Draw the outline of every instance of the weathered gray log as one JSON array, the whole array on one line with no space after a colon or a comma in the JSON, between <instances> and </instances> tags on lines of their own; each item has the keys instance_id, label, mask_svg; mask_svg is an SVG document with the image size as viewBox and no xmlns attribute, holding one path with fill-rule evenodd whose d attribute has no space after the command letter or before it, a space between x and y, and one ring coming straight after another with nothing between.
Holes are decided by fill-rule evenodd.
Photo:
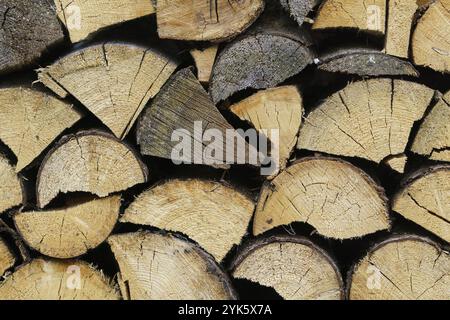
<instances>
[{"instance_id":1,"label":"weathered gray log","mask_svg":"<svg viewBox=\"0 0 450 320\"><path fill-rule=\"evenodd\" d=\"M280 2L283 7L299 25L303 24L307 15L311 12L313 8L321 2L321 0L280 0Z\"/></svg>"}]
</instances>

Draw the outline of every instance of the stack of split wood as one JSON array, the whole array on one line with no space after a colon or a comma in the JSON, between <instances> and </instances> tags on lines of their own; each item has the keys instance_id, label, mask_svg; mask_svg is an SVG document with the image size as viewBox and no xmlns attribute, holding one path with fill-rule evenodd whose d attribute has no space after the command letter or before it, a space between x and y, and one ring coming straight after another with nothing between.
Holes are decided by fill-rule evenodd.
<instances>
[{"instance_id":1,"label":"stack of split wood","mask_svg":"<svg viewBox=\"0 0 450 320\"><path fill-rule=\"evenodd\" d=\"M245 0L191 1L179 0L1 0L0 9L0 299L220 299L273 298L294 299L450 299L450 31L450 0ZM228 159L230 140L216 141L214 151L207 142L209 129L218 135L252 129L270 140L271 147L264 155L276 160L275 168L269 175L261 175L264 161L239 163L236 154ZM179 142L172 139L175 132L194 146L177 164L172 161ZM237 135L237 147L261 153L262 146L250 143L248 137ZM199 125L200 136L191 133Z\"/></svg>"}]
</instances>

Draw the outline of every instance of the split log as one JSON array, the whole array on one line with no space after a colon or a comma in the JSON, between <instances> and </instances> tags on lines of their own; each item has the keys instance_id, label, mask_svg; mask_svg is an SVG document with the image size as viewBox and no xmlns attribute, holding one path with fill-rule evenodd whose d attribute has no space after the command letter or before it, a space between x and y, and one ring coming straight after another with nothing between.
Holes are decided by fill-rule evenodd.
<instances>
[{"instance_id":1,"label":"split log","mask_svg":"<svg viewBox=\"0 0 450 320\"><path fill-rule=\"evenodd\" d=\"M197 70L197 76L199 80L202 84L208 84L210 80L213 67L217 55L218 49L218 45L214 45L203 49L197 49L191 50L191 54L194 59Z\"/></svg>"},{"instance_id":2,"label":"split log","mask_svg":"<svg viewBox=\"0 0 450 320\"><path fill-rule=\"evenodd\" d=\"M2 0L0 4L0 17L3 17L0 29L0 73L12 71L26 66L35 63L48 48L64 40L63 31L57 17L54 9L47 0Z\"/></svg>"},{"instance_id":3,"label":"split log","mask_svg":"<svg viewBox=\"0 0 450 320\"><path fill-rule=\"evenodd\" d=\"M20 171L32 163L63 131L76 123L83 116L73 106L50 95L37 91L21 87L12 87L0 89L0 138L14 153L18 160L16 167L16 172Z\"/></svg>"},{"instance_id":4,"label":"split log","mask_svg":"<svg viewBox=\"0 0 450 320\"><path fill-rule=\"evenodd\" d=\"M228 277L220 268L211 256L195 245L173 236L147 232L134 233L111 236L108 241L120 268L120 276L119 280L124 298L134 300L161 300L165 299L184 300L219 300L236 299L235 294Z\"/></svg>"},{"instance_id":5,"label":"split log","mask_svg":"<svg viewBox=\"0 0 450 320\"><path fill-rule=\"evenodd\" d=\"M70 205L63 209L56 210L27 212L18 213L14 217L14 222L17 229L27 244L34 249L47 256L57 258L74 258L84 254L90 250L95 248L107 239L112 231L118 219L121 202L120 196L115 196L84 202L80 204Z\"/></svg>"},{"instance_id":6,"label":"split log","mask_svg":"<svg viewBox=\"0 0 450 320\"><path fill-rule=\"evenodd\" d=\"M230 186L217 182L196 179L194 180L170 180L151 188L140 195L126 210L120 221L142 225L148 225L169 231L180 232L188 236L215 257L217 261L221 261L234 245L240 244L243 237L246 233L255 207L254 202L245 194Z\"/></svg>"},{"instance_id":7,"label":"split log","mask_svg":"<svg viewBox=\"0 0 450 320\"><path fill-rule=\"evenodd\" d=\"M320 7L317 16L313 25L313 30L350 28L382 35L385 33L386 7L386 0L368 0L364 1L358 0L325 0Z\"/></svg>"},{"instance_id":8,"label":"split log","mask_svg":"<svg viewBox=\"0 0 450 320\"><path fill-rule=\"evenodd\" d=\"M356 48L351 48L349 49L341 49L325 55L319 58L319 62L318 69L325 71L345 74L356 75L363 77L376 76L397 76L401 75L418 77L420 75L411 63L383 53L374 49Z\"/></svg>"},{"instance_id":9,"label":"split log","mask_svg":"<svg viewBox=\"0 0 450 320\"><path fill-rule=\"evenodd\" d=\"M5 222L0 219L0 237L4 235L4 237L11 240L9 244L14 245L14 248L10 247L16 254L15 258L17 264L19 260L22 263L31 261L31 257L28 249L24 243L22 238L15 230L8 226Z\"/></svg>"},{"instance_id":10,"label":"split log","mask_svg":"<svg viewBox=\"0 0 450 320\"><path fill-rule=\"evenodd\" d=\"M131 148L111 135L100 131L91 130L64 137L59 142L47 155L40 166L37 178L36 191L37 204L41 209L48 204L60 193L77 192L88 192L103 197L115 192L123 191L137 184L146 182L148 175L147 168Z\"/></svg>"},{"instance_id":11,"label":"split log","mask_svg":"<svg viewBox=\"0 0 450 320\"><path fill-rule=\"evenodd\" d=\"M268 130L275 129L279 129L279 137L268 137L274 145L275 150L272 150L272 158L278 158L278 164L273 176L275 176L279 171L284 169L296 144L303 114L303 103L301 95L295 86L285 86L274 88L261 91L249 97L230 107L231 112L238 116L242 120L248 121L252 126L262 134L268 135ZM280 153L275 156L274 153Z\"/></svg>"},{"instance_id":12,"label":"split log","mask_svg":"<svg viewBox=\"0 0 450 320\"><path fill-rule=\"evenodd\" d=\"M431 4L423 16L418 21L412 36L412 59L415 64L428 67L437 71L450 73L450 37L448 31L448 26L450 23L450 0L438 0Z\"/></svg>"},{"instance_id":13,"label":"split log","mask_svg":"<svg viewBox=\"0 0 450 320\"><path fill-rule=\"evenodd\" d=\"M336 300L343 299L344 293L342 278L339 269L333 259L323 250L305 238L289 236L276 236L252 241L243 248L232 263L231 268L232 276L237 279L246 279L272 288L286 300Z\"/></svg>"},{"instance_id":14,"label":"split log","mask_svg":"<svg viewBox=\"0 0 450 320\"><path fill-rule=\"evenodd\" d=\"M348 295L351 300L450 300L450 256L448 252L443 250L435 243L427 239L415 236L405 235L393 237L375 246L353 269L349 274L348 289Z\"/></svg>"},{"instance_id":15,"label":"split log","mask_svg":"<svg viewBox=\"0 0 450 320\"><path fill-rule=\"evenodd\" d=\"M167 0L165 1L158 1L156 8L158 31L159 36L164 39L188 40L203 41L222 41L227 40L239 34L249 27L258 17L264 8L264 0L238 1L218 0L214 1L192 0L194 1L177 0Z\"/></svg>"},{"instance_id":16,"label":"split log","mask_svg":"<svg viewBox=\"0 0 450 320\"><path fill-rule=\"evenodd\" d=\"M392 201L392 209L406 218L414 222L437 235L448 242L450 242L450 165L438 165L429 168L420 170L412 175L410 178L406 179L401 189L395 196Z\"/></svg>"},{"instance_id":17,"label":"split log","mask_svg":"<svg viewBox=\"0 0 450 320\"><path fill-rule=\"evenodd\" d=\"M0 214L8 210L19 206L23 204L25 196L25 194L22 183L21 178L16 174L15 169L9 162L7 158L0 153Z\"/></svg>"},{"instance_id":18,"label":"split log","mask_svg":"<svg viewBox=\"0 0 450 320\"><path fill-rule=\"evenodd\" d=\"M117 137L122 138L126 136L149 99L155 96L178 65L156 51L129 44L111 43L91 46L77 51L59 60L52 65L39 70L39 80L61 97L71 95L77 99L106 125Z\"/></svg>"},{"instance_id":19,"label":"split log","mask_svg":"<svg viewBox=\"0 0 450 320\"><path fill-rule=\"evenodd\" d=\"M102 273L83 261L59 260L36 259L20 267L2 283L0 283L0 300L120 300L120 294L114 285Z\"/></svg>"},{"instance_id":20,"label":"split log","mask_svg":"<svg viewBox=\"0 0 450 320\"><path fill-rule=\"evenodd\" d=\"M408 158L405 154L401 154L397 155L393 155L385 159L383 163L385 164L393 170L399 173L403 174L405 170L406 165Z\"/></svg>"},{"instance_id":21,"label":"split log","mask_svg":"<svg viewBox=\"0 0 450 320\"><path fill-rule=\"evenodd\" d=\"M298 148L327 153L341 156L358 157L370 160L379 163L387 157L404 153L414 123L422 118L434 95L434 91L429 88L417 83L400 80L382 79L371 79L351 83L347 87L331 96L308 115L303 126L300 130Z\"/></svg>"},{"instance_id":22,"label":"split log","mask_svg":"<svg viewBox=\"0 0 450 320\"><path fill-rule=\"evenodd\" d=\"M299 25L302 25L307 18L308 14L313 10L313 8L321 2L321 0L279 0L282 6Z\"/></svg>"},{"instance_id":23,"label":"split log","mask_svg":"<svg viewBox=\"0 0 450 320\"><path fill-rule=\"evenodd\" d=\"M58 16L68 31L72 43L78 42L87 38L97 31L116 24L139 18L155 13L155 9L152 4L152 1L146 0L127 0L123 1L97 0L93 1L89 0L54 0Z\"/></svg>"},{"instance_id":24,"label":"split log","mask_svg":"<svg viewBox=\"0 0 450 320\"><path fill-rule=\"evenodd\" d=\"M14 254L4 239L0 236L0 280L7 270L12 269L16 262L16 258Z\"/></svg>"},{"instance_id":25,"label":"split log","mask_svg":"<svg viewBox=\"0 0 450 320\"><path fill-rule=\"evenodd\" d=\"M383 189L379 186L366 174L358 168L345 161L332 158L316 157L301 159L285 170L271 182L263 186L257 206L253 224L253 234L257 235L280 225L285 225L295 222L305 222L316 228L318 233L326 237L336 239L347 239L359 237L390 228L389 211L386 198Z\"/></svg>"},{"instance_id":26,"label":"split log","mask_svg":"<svg viewBox=\"0 0 450 320\"><path fill-rule=\"evenodd\" d=\"M439 99L437 103L426 117L421 125L419 130L413 142L411 149L412 152L425 156L433 160L450 162L450 92L448 92L443 99Z\"/></svg>"}]
</instances>

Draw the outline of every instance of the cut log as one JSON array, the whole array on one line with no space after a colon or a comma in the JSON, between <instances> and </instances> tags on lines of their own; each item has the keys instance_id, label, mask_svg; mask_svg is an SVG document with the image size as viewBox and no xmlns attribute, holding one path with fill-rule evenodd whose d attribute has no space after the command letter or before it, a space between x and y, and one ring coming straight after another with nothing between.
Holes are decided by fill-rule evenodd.
<instances>
[{"instance_id":1,"label":"cut log","mask_svg":"<svg viewBox=\"0 0 450 320\"><path fill-rule=\"evenodd\" d=\"M450 165L439 165L420 170L410 178L406 180L401 190L397 193L392 201L392 209L406 218L414 222L437 235L448 242L450 242Z\"/></svg>"},{"instance_id":2,"label":"cut log","mask_svg":"<svg viewBox=\"0 0 450 320\"><path fill-rule=\"evenodd\" d=\"M386 0L368 0L364 1L358 0L325 0L320 7L316 18L312 28L315 30L349 28L375 33L381 35L385 33L386 7Z\"/></svg>"},{"instance_id":3,"label":"cut log","mask_svg":"<svg viewBox=\"0 0 450 320\"><path fill-rule=\"evenodd\" d=\"M377 76L396 76L400 75L417 77L419 74L412 64L408 62L372 49L354 48L348 49L340 49L319 58L319 70L344 74L357 75L362 77Z\"/></svg>"},{"instance_id":4,"label":"cut log","mask_svg":"<svg viewBox=\"0 0 450 320\"><path fill-rule=\"evenodd\" d=\"M67 29L70 37L71 42L75 43L85 39L94 33L100 30L110 26L131 20L146 16L154 13L155 9L150 0L127 0L118 2L107 0L97 0L93 1L79 0L54 0L58 16L61 21Z\"/></svg>"},{"instance_id":5,"label":"cut log","mask_svg":"<svg viewBox=\"0 0 450 320\"><path fill-rule=\"evenodd\" d=\"M157 17L158 33L161 38L181 40L212 41L223 41L232 38L247 29L258 17L264 8L264 0L238 1L219 0L213 1L194 0L192 1L178 0L157 1L156 11Z\"/></svg>"},{"instance_id":6,"label":"cut log","mask_svg":"<svg viewBox=\"0 0 450 320\"><path fill-rule=\"evenodd\" d=\"M88 192L103 197L115 192L123 191L137 184L147 182L148 172L146 167L131 148L111 135L100 131L89 130L63 137L59 143L49 152L43 161L39 170L36 185L36 195L38 207L43 208L60 193L77 192Z\"/></svg>"},{"instance_id":7,"label":"cut log","mask_svg":"<svg viewBox=\"0 0 450 320\"><path fill-rule=\"evenodd\" d=\"M234 41L224 48L219 55L214 67L210 87L210 93L215 103L226 99L238 92L248 88L257 89L264 89L276 86L285 80L301 72L307 65L312 63L314 58L314 54L310 48L310 42L307 41L307 37L297 31L296 34L280 29L267 29L265 32L263 27L256 32L250 33Z\"/></svg>"},{"instance_id":8,"label":"cut log","mask_svg":"<svg viewBox=\"0 0 450 320\"><path fill-rule=\"evenodd\" d=\"M102 273L83 261L37 259L20 267L0 285L0 300L120 300L120 294L113 284Z\"/></svg>"},{"instance_id":9,"label":"cut log","mask_svg":"<svg viewBox=\"0 0 450 320\"><path fill-rule=\"evenodd\" d=\"M52 65L39 70L39 79L48 87L60 96L65 97L70 94L77 99L103 122L118 138L125 138L140 113L150 98L154 97L176 68L176 63L155 51L129 44L111 43L91 46L75 52L59 60Z\"/></svg>"},{"instance_id":10,"label":"cut log","mask_svg":"<svg viewBox=\"0 0 450 320\"><path fill-rule=\"evenodd\" d=\"M388 156L404 153L414 123L422 118L434 95L434 91L423 85L402 80L380 79L372 79L351 83L347 87L331 96L308 115L303 126L300 130L298 148L338 155L363 158L379 163Z\"/></svg>"},{"instance_id":11,"label":"cut log","mask_svg":"<svg viewBox=\"0 0 450 320\"><path fill-rule=\"evenodd\" d=\"M7 271L13 267L14 266L16 262L16 258L14 254L4 239L0 236L0 279L5 273Z\"/></svg>"},{"instance_id":12,"label":"cut log","mask_svg":"<svg viewBox=\"0 0 450 320\"><path fill-rule=\"evenodd\" d=\"M427 116L421 126L413 142L411 149L412 152L425 156L433 160L450 162L450 92L442 99L440 99Z\"/></svg>"},{"instance_id":13,"label":"cut log","mask_svg":"<svg viewBox=\"0 0 450 320\"><path fill-rule=\"evenodd\" d=\"M198 49L191 50L191 54L194 59L196 65L197 71L197 76L199 80L202 84L208 84L210 80L213 67L217 55L218 49L218 45L213 45L202 50Z\"/></svg>"},{"instance_id":14,"label":"cut log","mask_svg":"<svg viewBox=\"0 0 450 320\"><path fill-rule=\"evenodd\" d=\"M321 0L279 0L282 6L299 25L302 25L307 18L308 15L312 10L315 6L321 2Z\"/></svg>"},{"instance_id":15,"label":"cut log","mask_svg":"<svg viewBox=\"0 0 450 320\"><path fill-rule=\"evenodd\" d=\"M393 237L375 246L366 257L355 266L349 276L348 287L348 295L351 300L450 300L450 256L448 252L443 250L435 243L427 239L415 236L406 235Z\"/></svg>"},{"instance_id":16,"label":"cut log","mask_svg":"<svg viewBox=\"0 0 450 320\"><path fill-rule=\"evenodd\" d=\"M0 89L0 138L15 154L18 160L16 167L16 172L20 171L29 165L66 129L72 126L82 117L81 113L74 109L72 105L41 92L21 87L13 87Z\"/></svg>"},{"instance_id":17,"label":"cut log","mask_svg":"<svg viewBox=\"0 0 450 320\"><path fill-rule=\"evenodd\" d=\"M0 29L0 73L8 72L34 63L40 58L42 53L49 47L64 40L63 30L58 20L54 9L47 0L2 0L0 4L0 15L2 21Z\"/></svg>"},{"instance_id":18,"label":"cut log","mask_svg":"<svg viewBox=\"0 0 450 320\"><path fill-rule=\"evenodd\" d=\"M171 180L160 184L144 192L126 209L121 222L153 226L165 230L183 233L198 243L204 249L215 257L217 261L221 261L234 245L239 245L246 232L254 211L254 202L246 195L232 187L218 182L194 179L196 180Z\"/></svg>"},{"instance_id":19,"label":"cut log","mask_svg":"<svg viewBox=\"0 0 450 320\"><path fill-rule=\"evenodd\" d=\"M90 201L80 204L69 206L63 209L46 211L23 212L14 216L14 221L17 229L29 246L47 256L57 258L73 258L84 254L104 242L112 231L118 219L121 202L120 196L109 197Z\"/></svg>"},{"instance_id":20,"label":"cut log","mask_svg":"<svg viewBox=\"0 0 450 320\"><path fill-rule=\"evenodd\" d=\"M220 268L211 256L195 245L173 236L147 232L134 233L111 236L108 241L120 268L121 288L125 299L140 300L219 300L236 299L235 294L228 277Z\"/></svg>"},{"instance_id":21,"label":"cut log","mask_svg":"<svg viewBox=\"0 0 450 320\"><path fill-rule=\"evenodd\" d=\"M15 255L16 263L21 262L27 262L31 261L31 257L28 249L24 243L22 238L15 230L8 226L5 222L0 219L0 238L3 236L11 240L10 242L14 247L14 252L18 254Z\"/></svg>"},{"instance_id":22,"label":"cut log","mask_svg":"<svg viewBox=\"0 0 450 320\"><path fill-rule=\"evenodd\" d=\"M413 33L411 41L412 53L413 62L417 65L425 66L440 72L450 73L450 36L448 32L448 26L450 23L450 0L438 0L431 4L423 16L419 20Z\"/></svg>"},{"instance_id":23,"label":"cut log","mask_svg":"<svg viewBox=\"0 0 450 320\"><path fill-rule=\"evenodd\" d=\"M404 173L406 165L408 158L405 154L401 154L397 155L393 155L389 157L384 160L384 164L385 164L395 171L402 174Z\"/></svg>"},{"instance_id":24,"label":"cut log","mask_svg":"<svg viewBox=\"0 0 450 320\"><path fill-rule=\"evenodd\" d=\"M289 236L276 236L254 240L244 247L231 264L232 276L237 279L246 279L272 288L286 300L336 300L343 299L344 293L342 278L336 263L326 252L305 238Z\"/></svg>"},{"instance_id":25,"label":"cut log","mask_svg":"<svg viewBox=\"0 0 450 320\"><path fill-rule=\"evenodd\" d=\"M268 135L268 130L279 129L279 139L270 139L273 137L268 136L269 140L276 146L272 153L278 153L279 156L272 154L272 158L278 158L278 163L277 168L274 173L274 177L279 171L284 169L296 144L303 114L303 103L301 95L295 86L285 86L274 88L261 91L238 103L230 107L230 110L242 120L248 121L252 126L262 134Z\"/></svg>"},{"instance_id":26,"label":"cut log","mask_svg":"<svg viewBox=\"0 0 450 320\"><path fill-rule=\"evenodd\" d=\"M9 162L7 158L0 153L0 214L12 208L17 207L23 204L24 196L23 186L21 180L17 174L16 175L15 169Z\"/></svg>"},{"instance_id":27,"label":"cut log","mask_svg":"<svg viewBox=\"0 0 450 320\"><path fill-rule=\"evenodd\" d=\"M304 158L285 170L270 183L267 183L263 186L257 206L253 224L253 234L257 235L280 225L285 225L295 222L305 222L316 228L318 233L326 237L336 239L347 239L359 237L390 228L389 212L387 202L383 189L379 186L366 174L358 168L342 160L332 158L316 157L314 158Z\"/></svg>"}]
</instances>

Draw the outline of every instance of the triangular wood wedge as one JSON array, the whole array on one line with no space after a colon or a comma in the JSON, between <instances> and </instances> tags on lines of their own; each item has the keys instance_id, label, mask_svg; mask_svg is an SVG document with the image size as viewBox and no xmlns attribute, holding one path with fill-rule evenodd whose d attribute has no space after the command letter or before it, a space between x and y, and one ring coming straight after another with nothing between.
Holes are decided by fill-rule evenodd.
<instances>
[{"instance_id":1,"label":"triangular wood wedge","mask_svg":"<svg viewBox=\"0 0 450 320\"><path fill-rule=\"evenodd\" d=\"M79 256L96 247L104 241L111 233L118 219L121 202L120 196L117 195L108 197L66 207L67 208L57 210L26 212L19 213L14 216L14 221L18 231L28 245L43 254L55 258L73 258Z\"/></svg>"},{"instance_id":2,"label":"triangular wood wedge","mask_svg":"<svg viewBox=\"0 0 450 320\"><path fill-rule=\"evenodd\" d=\"M138 116L150 98L154 97L172 73L176 68L176 63L154 50L129 44L117 43L106 43L81 49L62 58L52 65L39 70L39 80L60 96L65 97L70 94L78 100L104 123L118 138L124 138L130 130Z\"/></svg>"},{"instance_id":3,"label":"triangular wood wedge","mask_svg":"<svg viewBox=\"0 0 450 320\"><path fill-rule=\"evenodd\" d=\"M170 231L180 232L188 236L195 241L207 251L215 257L217 261L221 261L234 245L239 245L246 232L255 207L253 201L243 193L232 187L219 182L195 179L188 180L170 180L155 186L141 194L126 210L120 221L142 225L147 225Z\"/></svg>"},{"instance_id":4,"label":"triangular wood wedge","mask_svg":"<svg viewBox=\"0 0 450 320\"><path fill-rule=\"evenodd\" d=\"M23 186L20 177L16 173L15 169L9 162L7 158L0 153L0 214L11 208L19 206L23 203L25 197L24 192Z\"/></svg>"},{"instance_id":5,"label":"triangular wood wedge","mask_svg":"<svg viewBox=\"0 0 450 320\"><path fill-rule=\"evenodd\" d=\"M305 222L316 228L318 233L328 238L341 239L347 239L359 237L390 228L389 213L387 202L383 189L379 186L366 174L358 168L342 160L331 158L316 157L301 159L281 173L271 182L265 184L262 188L253 223L253 233L257 235L280 225L286 225L293 222Z\"/></svg>"},{"instance_id":6,"label":"triangular wood wedge","mask_svg":"<svg viewBox=\"0 0 450 320\"><path fill-rule=\"evenodd\" d=\"M372 79L355 82L350 84L342 90L335 93L328 98L308 115L300 131L297 149L305 149L343 156L364 158L379 163L388 156L404 153L414 123L422 118L433 97L435 92L431 89L423 85L408 81L387 79Z\"/></svg>"},{"instance_id":7,"label":"triangular wood wedge","mask_svg":"<svg viewBox=\"0 0 450 320\"><path fill-rule=\"evenodd\" d=\"M57 137L66 129L70 127L80 119L82 115L69 104L42 92L21 87L0 88L0 138L15 154L18 160L15 169L19 172L27 166L43 152L52 142Z\"/></svg>"},{"instance_id":8,"label":"triangular wood wedge","mask_svg":"<svg viewBox=\"0 0 450 320\"><path fill-rule=\"evenodd\" d=\"M415 172L410 178L406 179L401 189L395 196L392 201L392 210L432 232L448 242L450 242L450 165L438 165Z\"/></svg>"},{"instance_id":9,"label":"triangular wood wedge","mask_svg":"<svg viewBox=\"0 0 450 320\"><path fill-rule=\"evenodd\" d=\"M147 182L148 171L145 165L131 148L111 135L100 131L91 130L64 137L58 143L47 155L43 161L39 170L36 185L36 193L37 203L40 208L44 207L60 193L77 192L88 192L103 197L115 192L123 191L137 184Z\"/></svg>"},{"instance_id":10,"label":"triangular wood wedge","mask_svg":"<svg viewBox=\"0 0 450 320\"><path fill-rule=\"evenodd\" d=\"M232 276L237 279L246 279L274 289L283 298L287 300L338 300L343 299L344 295L343 281L339 270L333 259L323 250L307 239L295 236L276 236L254 240L243 247L232 263L231 268Z\"/></svg>"},{"instance_id":11,"label":"triangular wood wedge","mask_svg":"<svg viewBox=\"0 0 450 320\"><path fill-rule=\"evenodd\" d=\"M92 34L100 30L110 26L152 14L156 11L151 1L145 0L120 0L122 1L98 0L93 1L87 0L54 0L58 16L67 29L72 43L78 42L87 38Z\"/></svg>"},{"instance_id":12,"label":"triangular wood wedge","mask_svg":"<svg viewBox=\"0 0 450 320\"><path fill-rule=\"evenodd\" d=\"M138 232L111 236L108 241L119 265L120 271L121 290L125 299L138 300L227 300L236 297L229 278L220 268L211 256L195 245L174 236L147 232Z\"/></svg>"},{"instance_id":13,"label":"triangular wood wedge","mask_svg":"<svg viewBox=\"0 0 450 320\"><path fill-rule=\"evenodd\" d=\"M202 84L208 84L210 80L213 67L215 61L217 56L218 50L218 45L214 45L203 49L194 49L190 51L191 55L194 59L197 71L197 76L199 80Z\"/></svg>"},{"instance_id":14,"label":"triangular wood wedge","mask_svg":"<svg viewBox=\"0 0 450 320\"><path fill-rule=\"evenodd\" d=\"M404 173L408 158L405 154L401 154L397 155L393 155L387 158L382 162L393 170L399 173Z\"/></svg>"},{"instance_id":15,"label":"triangular wood wedge","mask_svg":"<svg viewBox=\"0 0 450 320\"><path fill-rule=\"evenodd\" d=\"M450 256L449 252L442 250L436 243L424 238L408 235L392 237L385 241L376 245L360 262L355 265L349 274L347 294L351 300L450 300Z\"/></svg>"},{"instance_id":16,"label":"triangular wood wedge","mask_svg":"<svg viewBox=\"0 0 450 320\"><path fill-rule=\"evenodd\" d=\"M299 25L302 25L307 18L308 14L312 11L313 8L321 2L321 0L279 0L282 6Z\"/></svg>"},{"instance_id":17,"label":"triangular wood wedge","mask_svg":"<svg viewBox=\"0 0 450 320\"><path fill-rule=\"evenodd\" d=\"M180 0L172 0L168 1L158 1L156 6L158 33L161 38L183 40L210 41L223 41L231 38L242 32L252 24L258 17L264 8L264 0L239 1L219 0L212 1L194 0L190 1Z\"/></svg>"},{"instance_id":18,"label":"triangular wood wedge","mask_svg":"<svg viewBox=\"0 0 450 320\"><path fill-rule=\"evenodd\" d=\"M113 284L99 271L84 261L74 260L58 260L36 259L28 263L21 266L0 285L0 300L120 300L120 294Z\"/></svg>"},{"instance_id":19,"label":"triangular wood wedge","mask_svg":"<svg viewBox=\"0 0 450 320\"><path fill-rule=\"evenodd\" d=\"M16 258L13 252L5 240L0 236L0 278L4 275L6 271L12 268L16 262Z\"/></svg>"}]
</instances>

